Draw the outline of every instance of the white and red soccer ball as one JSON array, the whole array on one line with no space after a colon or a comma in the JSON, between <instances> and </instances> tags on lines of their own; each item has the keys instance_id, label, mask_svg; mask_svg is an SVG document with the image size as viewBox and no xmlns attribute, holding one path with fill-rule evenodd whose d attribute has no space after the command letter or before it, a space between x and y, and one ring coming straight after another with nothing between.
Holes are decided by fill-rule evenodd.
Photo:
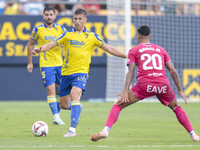
<instances>
[{"instance_id":1,"label":"white and red soccer ball","mask_svg":"<svg viewBox=\"0 0 200 150\"><path fill-rule=\"evenodd\" d=\"M48 125L44 122L42 121L38 121L34 123L32 127L32 133L37 137L43 137L47 136L47 135L49 131Z\"/></svg>"}]
</instances>

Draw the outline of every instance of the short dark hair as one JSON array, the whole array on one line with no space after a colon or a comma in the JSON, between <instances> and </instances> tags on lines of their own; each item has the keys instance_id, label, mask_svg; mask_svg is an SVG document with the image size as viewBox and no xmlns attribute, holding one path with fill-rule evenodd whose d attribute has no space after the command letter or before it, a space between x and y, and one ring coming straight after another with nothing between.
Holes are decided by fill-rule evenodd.
<instances>
[{"instance_id":1,"label":"short dark hair","mask_svg":"<svg viewBox=\"0 0 200 150\"><path fill-rule=\"evenodd\" d=\"M78 9L73 13L77 15L82 14L85 16L87 15L87 12L83 9L79 8L81 9Z\"/></svg>"},{"instance_id":2,"label":"short dark hair","mask_svg":"<svg viewBox=\"0 0 200 150\"><path fill-rule=\"evenodd\" d=\"M138 31L138 33L144 36L146 36L150 35L150 31L151 33L149 26L145 25L143 25L139 27L137 31Z\"/></svg>"},{"instance_id":3,"label":"short dark hair","mask_svg":"<svg viewBox=\"0 0 200 150\"><path fill-rule=\"evenodd\" d=\"M55 9L52 7L48 7L50 6L44 8L46 9L43 10L43 14L45 14L45 11L50 11L51 9L54 13L55 15Z\"/></svg>"}]
</instances>

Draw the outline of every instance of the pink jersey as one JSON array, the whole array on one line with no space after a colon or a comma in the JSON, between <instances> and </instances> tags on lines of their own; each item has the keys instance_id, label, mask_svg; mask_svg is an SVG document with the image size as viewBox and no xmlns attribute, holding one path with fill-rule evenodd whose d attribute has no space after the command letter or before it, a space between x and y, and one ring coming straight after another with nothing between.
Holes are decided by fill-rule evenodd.
<instances>
[{"instance_id":1,"label":"pink jersey","mask_svg":"<svg viewBox=\"0 0 200 150\"><path fill-rule=\"evenodd\" d=\"M149 83L147 82L160 83L161 80L162 81L169 82L166 76L165 69L165 63L171 60L165 49L157 45L155 45L150 43L146 43L144 44L140 44L129 50L127 64L128 65L132 63L136 64L138 68L137 75L137 79L139 83L144 83L142 82Z\"/></svg>"}]
</instances>

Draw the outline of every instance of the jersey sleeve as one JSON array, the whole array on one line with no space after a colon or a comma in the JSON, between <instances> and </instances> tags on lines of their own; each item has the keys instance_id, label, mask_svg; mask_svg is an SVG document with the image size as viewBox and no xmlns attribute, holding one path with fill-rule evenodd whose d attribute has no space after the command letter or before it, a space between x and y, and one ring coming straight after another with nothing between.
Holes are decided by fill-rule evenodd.
<instances>
[{"instance_id":1,"label":"jersey sleeve","mask_svg":"<svg viewBox=\"0 0 200 150\"><path fill-rule=\"evenodd\" d=\"M64 32L58 36L58 38L54 40L57 44L58 46L62 44L64 44L64 38L67 32L66 30L65 32Z\"/></svg>"},{"instance_id":2,"label":"jersey sleeve","mask_svg":"<svg viewBox=\"0 0 200 150\"><path fill-rule=\"evenodd\" d=\"M38 27L36 27L32 30L31 37L33 40L37 40L38 38L38 33L37 35L38 31Z\"/></svg>"},{"instance_id":3,"label":"jersey sleeve","mask_svg":"<svg viewBox=\"0 0 200 150\"><path fill-rule=\"evenodd\" d=\"M132 49L130 49L128 53L127 66L132 63L136 64L134 63L136 63L135 57L134 48Z\"/></svg>"},{"instance_id":4,"label":"jersey sleeve","mask_svg":"<svg viewBox=\"0 0 200 150\"><path fill-rule=\"evenodd\" d=\"M172 61L171 60L167 52L164 50L165 62L166 64L168 61Z\"/></svg>"},{"instance_id":5,"label":"jersey sleeve","mask_svg":"<svg viewBox=\"0 0 200 150\"><path fill-rule=\"evenodd\" d=\"M95 39L95 44L96 46L101 48L102 46L105 42L100 38L98 34L94 33Z\"/></svg>"}]
</instances>

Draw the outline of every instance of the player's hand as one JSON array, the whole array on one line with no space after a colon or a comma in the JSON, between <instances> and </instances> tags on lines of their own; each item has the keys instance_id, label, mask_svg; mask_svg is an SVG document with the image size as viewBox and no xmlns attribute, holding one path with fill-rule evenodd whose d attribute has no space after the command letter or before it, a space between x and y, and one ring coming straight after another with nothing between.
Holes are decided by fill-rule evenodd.
<instances>
[{"instance_id":1,"label":"player's hand","mask_svg":"<svg viewBox=\"0 0 200 150\"><path fill-rule=\"evenodd\" d=\"M116 96L120 96L120 98L118 100L119 104L120 104L124 103L129 102L128 95L128 91L123 91L122 93L116 94Z\"/></svg>"},{"instance_id":2,"label":"player's hand","mask_svg":"<svg viewBox=\"0 0 200 150\"><path fill-rule=\"evenodd\" d=\"M30 73L32 73L33 68L33 64L28 64L27 67L27 71Z\"/></svg>"},{"instance_id":3,"label":"player's hand","mask_svg":"<svg viewBox=\"0 0 200 150\"><path fill-rule=\"evenodd\" d=\"M179 94L184 100L187 106L187 99L183 91L180 91Z\"/></svg>"},{"instance_id":4,"label":"player's hand","mask_svg":"<svg viewBox=\"0 0 200 150\"><path fill-rule=\"evenodd\" d=\"M34 55L35 55L41 52L40 48L34 48L31 53Z\"/></svg>"},{"instance_id":5,"label":"player's hand","mask_svg":"<svg viewBox=\"0 0 200 150\"><path fill-rule=\"evenodd\" d=\"M35 55L41 52L40 48L34 48L31 53L34 55Z\"/></svg>"},{"instance_id":6,"label":"player's hand","mask_svg":"<svg viewBox=\"0 0 200 150\"><path fill-rule=\"evenodd\" d=\"M39 48L34 48L31 53L34 55L35 55L41 52L42 46Z\"/></svg>"},{"instance_id":7,"label":"player's hand","mask_svg":"<svg viewBox=\"0 0 200 150\"><path fill-rule=\"evenodd\" d=\"M64 48L64 45L62 44L59 46L62 48Z\"/></svg>"}]
</instances>

